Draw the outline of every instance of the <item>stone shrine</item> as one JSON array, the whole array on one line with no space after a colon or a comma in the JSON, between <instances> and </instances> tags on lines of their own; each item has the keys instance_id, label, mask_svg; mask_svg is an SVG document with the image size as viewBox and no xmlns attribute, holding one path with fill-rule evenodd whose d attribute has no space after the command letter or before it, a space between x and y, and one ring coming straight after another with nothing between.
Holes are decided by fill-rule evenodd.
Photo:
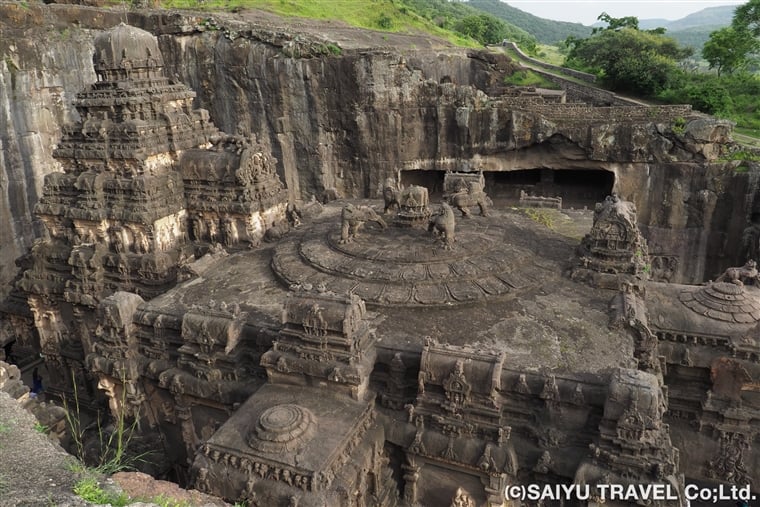
<instances>
[{"instance_id":1,"label":"stone shrine","mask_svg":"<svg viewBox=\"0 0 760 507\"><path fill-rule=\"evenodd\" d=\"M577 280L583 280L602 287L614 289L624 280L632 280L643 275L649 257L646 243L637 226L635 204L620 199L614 194L595 206L593 224L590 233L585 236L579 248L580 266L574 269L571 276Z\"/></svg>"},{"instance_id":2,"label":"stone shrine","mask_svg":"<svg viewBox=\"0 0 760 507\"><path fill-rule=\"evenodd\" d=\"M90 415L106 412L135 423L142 448L151 449L151 471L232 501L262 506L528 506L507 494L507 486L533 484L667 484L676 497L652 502L651 506L685 506L685 482L760 487L759 412L760 294L755 258L701 285L668 283L687 260L676 255L652 257L624 182L595 208L590 232L581 241L536 223L527 215L491 202L485 190L492 175L473 173L441 175L447 204L434 217L429 200L442 187L388 182L382 188L388 222L379 215L380 200L339 199L324 206L288 201L277 161L261 140L218 132L205 110L193 107L193 91L164 75L162 55L154 36L122 24L95 37L95 83L76 97L80 120L67 126L55 153L64 170L48 176L36 212L48 232L21 261L14 291L2 306L2 336L11 336L27 365L41 355L50 398L77 400ZM607 117L624 112L557 103ZM467 92L448 82L432 84L452 96ZM706 196L699 216L708 217L710 199ZM745 251L755 241L748 230Z\"/></svg>"},{"instance_id":3,"label":"stone shrine","mask_svg":"<svg viewBox=\"0 0 760 507\"><path fill-rule=\"evenodd\" d=\"M39 349L43 351L50 371L52 391L71 392L71 370L84 397L95 396L83 361L102 336L102 328L111 324L92 318L101 300L118 291L129 291L148 300L176 284L179 268L217 243L231 250L257 244L267 228L284 220L286 193L274 170L274 161L251 140L222 134L211 124L207 111L193 108L194 91L164 76L162 55L153 35L123 24L97 36L93 61L98 81L78 95L75 104L82 121L66 127L54 154L64 171L49 174L36 212L48 234L32 248L32 265L16 285L26 295L39 335ZM118 334L122 341L127 320Z\"/></svg>"},{"instance_id":4,"label":"stone shrine","mask_svg":"<svg viewBox=\"0 0 760 507\"><path fill-rule=\"evenodd\" d=\"M196 485L219 496L243 499L253 506L287 505L380 506L396 505L395 487L384 448L384 426L378 423L374 405L374 394L367 390L372 366L375 361L374 335L368 324L364 303L355 295L343 296L299 288L287 298L283 314L282 330L269 351L262 356L261 365L267 369L268 382L246 401L224 425L203 445L193 465L196 475Z\"/></svg>"}]
</instances>

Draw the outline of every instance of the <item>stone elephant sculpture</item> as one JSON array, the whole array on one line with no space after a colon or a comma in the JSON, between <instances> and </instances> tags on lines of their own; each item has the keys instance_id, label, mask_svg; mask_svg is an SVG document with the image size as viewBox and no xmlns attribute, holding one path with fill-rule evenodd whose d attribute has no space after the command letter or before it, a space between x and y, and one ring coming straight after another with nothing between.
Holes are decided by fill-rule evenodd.
<instances>
[{"instance_id":1,"label":"stone elephant sculpture","mask_svg":"<svg viewBox=\"0 0 760 507\"><path fill-rule=\"evenodd\" d=\"M344 244L352 242L356 237L361 227L368 221L373 222L379 225L381 229L387 228L387 224L372 208L355 206L349 203L343 207L341 214L341 236L339 243Z\"/></svg>"},{"instance_id":2,"label":"stone elephant sculpture","mask_svg":"<svg viewBox=\"0 0 760 507\"><path fill-rule=\"evenodd\" d=\"M479 206L481 216L488 216L488 209L492 202L483 189L482 186L474 182L470 182L467 187L446 196L446 200L451 206L456 208L462 213L463 217L469 217L470 213L469 208L473 206Z\"/></svg>"}]
</instances>

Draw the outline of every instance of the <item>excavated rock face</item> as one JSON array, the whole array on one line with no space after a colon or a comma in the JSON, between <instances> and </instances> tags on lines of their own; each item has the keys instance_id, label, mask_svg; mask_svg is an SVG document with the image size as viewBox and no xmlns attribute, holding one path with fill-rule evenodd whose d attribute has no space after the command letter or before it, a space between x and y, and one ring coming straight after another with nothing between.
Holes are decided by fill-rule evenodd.
<instances>
[{"instance_id":1,"label":"excavated rock face","mask_svg":"<svg viewBox=\"0 0 760 507\"><path fill-rule=\"evenodd\" d=\"M98 81L78 93L74 104L81 119L64 126L62 139L52 154L64 170L46 175L44 191L34 210L45 227L46 236L34 242L27 268L17 279L13 293L0 311L11 322L34 323L36 337L5 327L0 331L0 345L17 345L41 351L48 359L52 390L65 393L73 389L70 372L88 370L100 375L99 384L112 395L114 413L140 405L141 393L132 383L124 400L112 389L114 378L137 383L136 365L132 362L116 362L96 345L106 344L121 350L134 344L127 339L136 305L171 288L176 282L180 264L211 249L242 249L260 241L266 228L284 220L285 193L275 171L275 160L250 139L222 134L211 124L206 110L192 108L193 91L164 76L162 57L154 35L123 23L95 37L93 63ZM129 291L133 301L119 311L121 302L97 312L93 311L116 291ZM79 386L87 390L88 380L78 375ZM199 340L208 338L207 333L199 332Z\"/></svg>"},{"instance_id":2,"label":"excavated rock face","mask_svg":"<svg viewBox=\"0 0 760 507\"><path fill-rule=\"evenodd\" d=\"M124 60L160 64L198 93L197 101L210 111L211 118L224 131L241 134L254 133L279 161L276 170L284 180L291 199L333 193L347 197L374 197L381 191L386 178L407 170L484 169L487 175L516 170L598 170L614 174L614 191L637 205L641 227L655 257L679 261L687 251L704 260L687 269L677 262L675 280L700 280L707 271L718 271L732 262L721 246L736 239L746 225L749 199L734 199L737 189L743 196L749 175L732 173L733 164L710 162L720 157L730 130L726 122L696 116L687 108L596 108L585 105L545 103L540 96L501 95L503 76L513 70L505 55L450 48L423 38L395 35L388 42L361 31L322 25L289 27L271 17L242 13L234 20L219 16L210 21L174 13L134 14L130 21L162 35L137 55L116 35L98 50L104 63L118 67ZM96 79L89 64L94 37L123 20L118 13L68 6L21 8L3 6L12 26L4 25L0 70L4 149L1 162L8 190L0 195L2 237L0 282L11 280L14 270L10 263L29 247L35 236L31 210L40 194L44 175L60 167L50 156L63 124L77 118L71 103L74 94ZM45 15L58 27L59 35L45 35L40 29ZM701 236L703 226L717 231ZM692 223L684 224L682 218L693 215ZM68 26L76 18L81 28Z\"/></svg>"}]
</instances>

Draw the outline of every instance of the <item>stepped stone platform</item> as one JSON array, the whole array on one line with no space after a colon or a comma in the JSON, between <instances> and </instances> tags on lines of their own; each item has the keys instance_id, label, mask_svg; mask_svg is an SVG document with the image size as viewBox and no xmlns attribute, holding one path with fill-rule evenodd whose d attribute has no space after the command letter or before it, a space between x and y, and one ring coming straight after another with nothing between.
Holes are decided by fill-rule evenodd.
<instances>
[{"instance_id":1,"label":"stepped stone platform","mask_svg":"<svg viewBox=\"0 0 760 507\"><path fill-rule=\"evenodd\" d=\"M367 224L352 244L338 244L341 209L345 201L328 204L316 219L290 232L273 247L235 253L214 262L214 268L146 303L146 311L177 316L196 306L239 304L240 310L248 313L247 328L278 330L281 324L282 304L291 285L310 286L341 294L351 290L365 300L369 310L376 310L374 325L378 339L377 350L421 350L421 336L429 336L443 343L481 347L508 352L513 368L595 372L629 363L634 345L628 336L607 329L609 293L589 286L578 292L578 285L562 275L577 246L577 240L538 225L523 214L507 209L494 209L490 217L457 218L457 240L453 250L447 250L425 230L389 227L382 231ZM422 299L422 289L439 294L439 299ZM380 208L379 201L363 200L351 202ZM394 318L387 318L381 310L392 306Z\"/></svg>"},{"instance_id":2,"label":"stepped stone platform","mask_svg":"<svg viewBox=\"0 0 760 507\"><path fill-rule=\"evenodd\" d=\"M534 279L520 268L530 261L533 254L528 250L503 242L503 238L516 233L505 222L484 217L477 217L462 222L462 226L457 230L457 240L454 249L448 250L424 229L392 226L384 230L366 228L353 242L340 244L340 231L332 221L326 221L288 238L277 247L272 266L277 275L288 285L297 284L327 285L335 292L352 292L358 295L369 305L389 306L448 305L474 302L505 294L530 284Z\"/></svg>"}]
</instances>

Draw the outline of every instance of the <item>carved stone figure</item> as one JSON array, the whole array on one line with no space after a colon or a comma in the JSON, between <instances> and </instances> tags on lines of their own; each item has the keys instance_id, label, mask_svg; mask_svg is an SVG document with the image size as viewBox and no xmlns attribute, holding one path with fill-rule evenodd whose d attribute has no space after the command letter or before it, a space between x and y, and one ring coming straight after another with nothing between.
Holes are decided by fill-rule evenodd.
<instances>
[{"instance_id":1,"label":"carved stone figure","mask_svg":"<svg viewBox=\"0 0 760 507\"><path fill-rule=\"evenodd\" d=\"M553 463L550 452L545 450L541 455L537 463L534 468L534 472L535 471L539 473L545 474L549 473L551 464Z\"/></svg>"},{"instance_id":2,"label":"carved stone figure","mask_svg":"<svg viewBox=\"0 0 760 507\"><path fill-rule=\"evenodd\" d=\"M364 223L368 221L374 222L382 229L387 228L387 224L372 208L366 207L357 207L350 203L343 207L341 214L341 234L340 243L348 243L353 242Z\"/></svg>"},{"instance_id":3,"label":"carved stone figure","mask_svg":"<svg viewBox=\"0 0 760 507\"><path fill-rule=\"evenodd\" d=\"M452 249L455 241L455 229L456 223L453 210L448 204L444 203L441 206L441 211L439 214L432 216L428 227L428 231L441 238L444 244L446 249Z\"/></svg>"},{"instance_id":4,"label":"carved stone figure","mask_svg":"<svg viewBox=\"0 0 760 507\"><path fill-rule=\"evenodd\" d=\"M744 229L742 233L740 259L746 261L760 259L760 223L752 222L749 226Z\"/></svg>"},{"instance_id":5,"label":"carved stone figure","mask_svg":"<svg viewBox=\"0 0 760 507\"><path fill-rule=\"evenodd\" d=\"M750 482L748 471L744 463L744 454L749 448L749 443L747 437L740 433L734 433L726 432L721 434L720 443L720 449L715 458L709 461L707 465L707 475L713 478L723 480L736 485L744 485Z\"/></svg>"},{"instance_id":6,"label":"carved stone figure","mask_svg":"<svg viewBox=\"0 0 760 507\"><path fill-rule=\"evenodd\" d=\"M238 234L237 227L234 220L228 216L223 219L222 224L223 242L226 247L230 247L238 243Z\"/></svg>"},{"instance_id":7,"label":"carved stone figure","mask_svg":"<svg viewBox=\"0 0 760 507\"><path fill-rule=\"evenodd\" d=\"M295 203L289 202L286 209L286 216L289 226L293 228L297 228L301 225L303 218L302 213L298 207Z\"/></svg>"},{"instance_id":8,"label":"carved stone figure","mask_svg":"<svg viewBox=\"0 0 760 507\"><path fill-rule=\"evenodd\" d=\"M749 282L755 282L758 278L757 264L754 260L750 259L741 267L730 267L714 281L719 282L729 282L738 285L743 285Z\"/></svg>"},{"instance_id":9,"label":"carved stone figure","mask_svg":"<svg viewBox=\"0 0 760 507\"><path fill-rule=\"evenodd\" d=\"M455 493L455 494L449 507L475 507L475 502L470 496L463 488L459 487Z\"/></svg>"},{"instance_id":10,"label":"carved stone figure","mask_svg":"<svg viewBox=\"0 0 760 507\"><path fill-rule=\"evenodd\" d=\"M491 451L491 445L487 444L481 457L478 463L478 467L482 470L486 472L491 472L496 469L496 465L495 461L492 456Z\"/></svg>"},{"instance_id":11,"label":"carved stone figure","mask_svg":"<svg viewBox=\"0 0 760 507\"><path fill-rule=\"evenodd\" d=\"M444 197L446 201L461 212L463 217L468 218L470 214L469 208L478 205L481 216L488 216L488 209L491 204L491 202L484 190L484 186L483 182L474 180L468 181L461 180L461 183L456 186L456 190Z\"/></svg>"},{"instance_id":12,"label":"carved stone figure","mask_svg":"<svg viewBox=\"0 0 760 507\"><path fill-rule=\"evenodd\" d=\"M429 207L429 200L427 188L416 185L411 185L404 188L401 192L399 198L399 210L395 222L398 226L405 227L423 228L428 226L429 219L431 215Z\"/></svg>"},{"instance_id":13,"label":"carved stone figure","mask_svg":"<svg viewBox=\"0 0 760 507\"><path fill-rule=\"evenodd\" d=\"M390 210L395 208L398 212L400 208L400 204L399 200L402 189L397 183L394 178L387 178L383 188L384 210L384 214L388 214Z\"/></svg>"}]
</instances>

